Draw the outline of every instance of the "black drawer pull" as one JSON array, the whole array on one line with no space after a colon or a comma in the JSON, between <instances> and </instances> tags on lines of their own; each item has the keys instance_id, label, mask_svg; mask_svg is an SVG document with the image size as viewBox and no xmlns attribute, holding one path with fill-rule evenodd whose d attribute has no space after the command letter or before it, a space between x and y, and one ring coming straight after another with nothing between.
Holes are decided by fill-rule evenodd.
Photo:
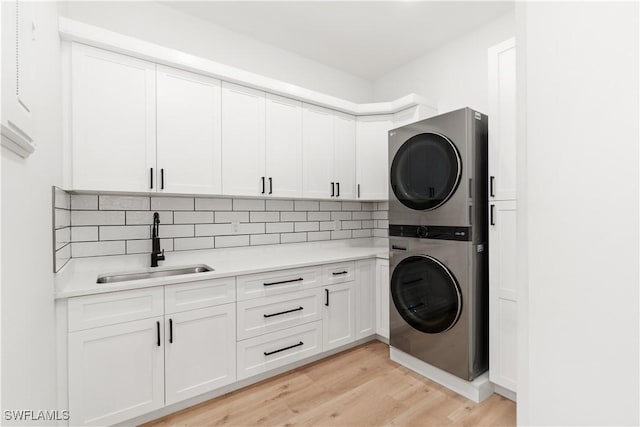
<instances>
[{"instance_id":1,"label":"black drawer pull","mask_svg":"<svg viewBox=\"0 0 640 427\"><path fill-rule=\"evenodd\" d=\"M404 247L401 247L396 245L392 245L392 249L395 250L400 250L405 251L408 250Z\"/></svg>"},{"instance_id":2,"label":"black drawer pull","mask_svg":"<svg viewBox=\"0 0 640 427\"><path fill-rule=\"evenodd\" d=\"M338 181L336 184L337 191L336 193L336 197L339 197L340 195L340 184Z\"/></svg>"},{"instance_id":3,"label":"black drawer pull","mask_svg":"<svg viewBox=\"0 0 640 427\"><path fill-rule=\"evenodd\" d=\"M157 346L159 347L161 346L160 333L160 323L158 320L156 323L157 329Z\"/></svg>"},{"instance_id":4,"label":"black drawer pull","mask_svg":"<svg viewBox=\"0 0 640 427\"><path fill-rule=\"evenodd\" d=\"M150 189L153 189L153 168L150 168Z\"/></svg>"},{"instance_id":5,"label":"black drawer pull","mask_svg":"<svg viewBox=\"0 0 640 427\"><path fill-rule=\"evenodd\" d=\"M340 272L333 272L332 275L335 276L341 275L348 274L348 271L342 271Z\"/></svg>"},{"instance_id":6,"label":"black drawer pull","mask_svg":"<svg viewBox=\"0 0 640 427\"><path fill-rule=\"evenodd\" d=\"M165 169L161 168L161 188L159 189L163 190L164 188L164 170Z\"/></svg>"},{"instance_id":7,"label":"black drawer pull","mask_svg":"<svg viewBox=\"0 0 640 427\"><path fill-rule=\"evenodd\" d=\"M325 306L329 306L329 290L325 288Z\"/></svg>"},{"instance_id":8,"label":"black drawer pull","mask_svg":"<svg viewBox=\"0 0 640 427\"><path fill-rule=\"evenodd\" d=\"M490 206L490 225L494 226L495 225L494 212L495 206L496 205L492 204Z\"/></svg>"},{"instance_id":9,"label":"black drawer pull","mask_svg":"<svg viewBox=\"0 0 640 427\"><path fill-rule=\"evenodd\" d=\"M335 195L335 183L333 182L331 182L331 189L332 187L331 193L331 197L334 197Z\"/></svg>"},{"instance_id":10,"label":"black drawer pull","mask_svg":"<svg viewBox=\"0 0 640 427\"><path fill-rule=\"evenodd\" d=\"M301 340L299 343L286 347L276 350L269 352L264 352L264 355L267 356L284 351L297 347L304 345L304 344Z\"/></svg>"},{"instance_id":11,"label":"black drawer pull","mask_svg":"<svg viewBox=\"0 0 640 427\"><path fill-rule=\"evenodd\" d=\"M264 286L268 286L282 284L290 283L295 282L303 281L305 279L301 277L300 278L288 280L281 281L268 283L263 283Z\"/></svg>"},{"instance_id":12,"label":"black drawer pull","mask_svg":"<svg viewBox=\"0 0 640 427\"><path fill-rule=\"evenodd\" d=\"M272 317L289 313L303 310L303 307L297 307L299 308L292 309L285 311L280 312L271 314L263 314L264 318L268 318Z\"/></svg>"},{"instance_id":13,"label":"black drawer pull","mask_svg":"<svg viewBox=\"0 0 640 427\"><path fill-rule=\"evenodd\" d=\"M269 193L267 194L273 194L273 181L272 177L269 177Z\"/></svg>"},{"instance_id":14,"label":"black drawer pull","mask_svg":"<svg viewBox=\"0 0 640 427\"><path fill-rule=\"evenodd\" d=\"M265 194L265 177L261 177L261 183L262 187L261 194Z\"/></svg>"},{"instance_id":15,"label":"black drawer pull","mask_svg":"<svg viewBox=\"0 0 640 427\"><path fill-rule=\"evenodd\" d=\"M494 176L490 176L490 197L495 197L494 190L494 186L495 178Z\"/></svg>"},{"instance_id":16,"label":"black drawer pull","mask_svg":"<svg viewBox=\"0 0 640 427\"><path fill-rule=\"evenodd\" d=\"M169 343L173 343L173 323L172 319L169 319Z\"/></svg>"}]
</instances>

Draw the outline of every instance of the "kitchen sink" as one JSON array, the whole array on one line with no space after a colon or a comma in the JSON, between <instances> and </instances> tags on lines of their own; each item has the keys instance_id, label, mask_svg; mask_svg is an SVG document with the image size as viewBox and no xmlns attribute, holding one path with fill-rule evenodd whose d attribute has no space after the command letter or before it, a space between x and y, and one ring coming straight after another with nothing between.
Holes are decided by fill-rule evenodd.
<instances>
[{"instance_id":1,"label":"kitchen sink","mask_svg":"<svg viewBox=\"0 0 640 427\"><path fill-rule=\"evenodd\" d=\"M215 270L205 265L201 264L201 265L190 266L150 271L148 270L136 272L117 274L102 275L98 276L96 283L102 284L105 283L112 283L128 281L164 277L207 272Z\"/></svg>"}]
</instances>

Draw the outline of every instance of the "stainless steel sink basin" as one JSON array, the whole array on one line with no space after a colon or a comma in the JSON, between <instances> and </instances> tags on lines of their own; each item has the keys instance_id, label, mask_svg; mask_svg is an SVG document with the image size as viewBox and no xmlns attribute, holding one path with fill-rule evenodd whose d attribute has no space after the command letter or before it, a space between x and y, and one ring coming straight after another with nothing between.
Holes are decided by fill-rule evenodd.
<instances>
[{"instance_id":1,"label":"stainless steel sink basin","mask_svg":"<svg viewBox=\"0 0 640 427\"><path fill-rule=\"evenodd\" d=\"M201 264L201 265L190 266L167 269L162 269L150 271L146 270L144 271L118 274L102 275L98 276L96 283L102 284L145 279L189 274L209 272L214 270L206 265Z\"/></svg>"}]
</instances>

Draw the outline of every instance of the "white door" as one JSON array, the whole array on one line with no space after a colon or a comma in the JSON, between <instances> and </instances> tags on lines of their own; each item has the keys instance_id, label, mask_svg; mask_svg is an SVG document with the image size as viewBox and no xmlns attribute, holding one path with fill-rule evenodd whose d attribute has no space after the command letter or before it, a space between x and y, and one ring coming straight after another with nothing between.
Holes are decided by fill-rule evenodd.
<instances>
[{"instance_id":1,"label":"white door","mask_svg":"<svg viewBox=\"0 0 640 427\"><path fill-rule=\"evenodd\" d=\"M266 168L268 195L283 197L302 197L302 102L270 94L266 94Z\"/></svg>"},{"instance_id":2,"label":"white door","mask_svg":"<svg viewBox=\"0 0 640 427\"><path fill-rule=\"evenodd\" d=\"M246 196L258 196L267 193L265 170L265 93L260 91L229 83L222 82L222 156L224 160L222 170L222 185L223 193L227 195Z\"/></svg>"},{"instance_id":3,"label":"white door","mask_svg":"<svg viewBox=\"0 0 640 427\"><path fill-rule=\"evenodd\" d=\"M367 260L356 261L355 267L356 281L356 339L367 337L376 333L376 300L375 296L376 284L376 269L375 260L371 259Z\"/></svg>"},{"instance_id":4,"label":"white door","mask_svg":"<svg viewBox=\"0 0 640 427\"><path fill-rule=\"evenodd\" d=\"M122 191L151 191L152 183L151 169L156 167L156 77L155 64L126 56L80 44L72 43L72 118L73 188L79 190Z\"/></svg>"},{"instance_id":5,"label":"white door","mask_svg":"<svg viewBox=\"0 0 640 427\"><path fill-rule=\"evenodd\" d=\"M357 118L356 125L356 197L363 200L388 200L388 168L388 132L392 125L392 117L388 115L380 116L362 116Z\"/></svg>"},{"instance_id":6,"label":"white door","mask_svg":"<svg viewBox=\"0 0 640 427\"><path fill-rule=\"evenodd\" d=\"M489 171L490 179L489 186L490 200L511 200L516 199L516 54L515 39L511 39L488 49L489 101Z\"/></svg>"},{"instance_id":7,"label":"white door","mask_svg":"<svg viewBox=\"0 0 640 427\"><path fill-rule=\"evenodd\" d=\"M158 190L171 193L204 194L220 194L222 174L221 169L221 107L220 81L200 75L158 65L157 70L157 165L159 172Z\"/></svg>"},{"instance_id":8,"label":"white door","mask_svg":"<svg viewBox=\"0 0 640 427\"><path fill-rule=\"evenodd\" d=\"M490 250L489 265L490 289L490 354L490 377L491 381L512 391L516 392L517 376L517 338L516 334L517 326L516 233L516 218L517 208L515 200L490 203L489 246Z\"/></svg>"},{"instance_id":9,"label":"white door","mask_svg":"<svg viewBox=\"0 0 640 427\"><path fill-rule=\"evenodd\" d=\"M334 150L333 163L334 179L336 183L336 197L344 199L356 199L355 173L356 163L356 128L355 117L338 112L333 112L333 136Z\"/></svg>"},{"instance_id":10,"label":"white door","mask_svg":"<svg viewBox=\"0 0 640 427\"><path fill-rule=\"evenodd\" d=\"M327 109L308 104L303 104L303 197L326 199L332 198L332 182L335 197L335 182L333 178L333 124L332 111Z\"/></svg>"},{"instance_id":11,"label":"white door","mask_svg":"<svg viewBox=\"0 0 640 427\"><path fill-rule=\"evenodd\" d=\"M152 411L161 408L164 404L164 347L162 343L163 327L163 317L158 317L69 333L68 356L70 425L112 425Z\"/></svg>"},{"instance_id":12,"label":"white door","mask_svg":"<svg viewBox=\"0 0 640 427\"><path fill-rule=\"evenodd\" d=\"M324 295L323 330L323 351L327 351L350 343L355 340L355 286L354 282L350 282L328 286L323 288Z\"/></svg>"},{"instance_id":13,"label":"white door","mask_svg":"<svg viewBox=\"0 0 640 427\"><path fill-rule=\"evenodd\" d=\"M223 305L188 311L165 316L165 339L166 401L167 405L210 391L234 382L236 378L236 334L235 303Z\"/></svg>"},{"instance_id":14,"label":"white door","mask_svg":"<svg viewBox=\"0 0 640 427\"><path fill-rule=\"evenodd\" d=\"M389 339L389 306L390 302L389 297L390 293L389 264L388 260L378 260L376 264L377 273L376 294L376 333L384 338Z\"/></svg>"}]
</instances>

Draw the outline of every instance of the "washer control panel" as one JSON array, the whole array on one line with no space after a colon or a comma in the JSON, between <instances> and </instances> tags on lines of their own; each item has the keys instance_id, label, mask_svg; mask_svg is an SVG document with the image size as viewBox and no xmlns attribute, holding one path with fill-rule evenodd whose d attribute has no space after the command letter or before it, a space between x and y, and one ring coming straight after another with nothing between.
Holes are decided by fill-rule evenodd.
<instances>
[{"instance_id":1,"label":"washer control panel","mask_svg":"<svg viewBox=\"0 0 640 427\"><path fill-rule=\"evenodd\" d=\"M396 237L407 237L444 240L469 241L471 240L471 227L465 227L432 226L416 225L394 225L389 225L389 235Z\"/></svg>"}]
</instances>

